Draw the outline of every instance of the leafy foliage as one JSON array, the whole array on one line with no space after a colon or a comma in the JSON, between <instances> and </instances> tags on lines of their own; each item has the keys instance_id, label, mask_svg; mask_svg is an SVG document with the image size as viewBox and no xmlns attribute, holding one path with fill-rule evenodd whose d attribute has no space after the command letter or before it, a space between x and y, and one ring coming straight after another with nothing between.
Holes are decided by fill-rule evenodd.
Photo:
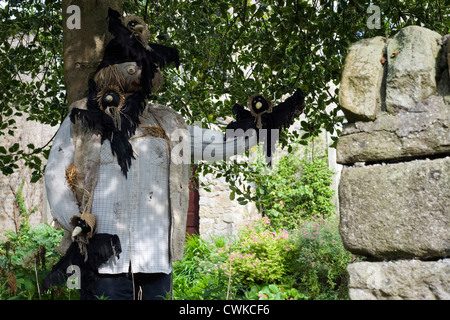
<instances>
[{"instance_id":1,"label":"leafy foliage","mask_svg":"<svg viewBox=\"0 0 450 320\"><path fill-rule=\"evenodd\" d=\"M266 214L270 219L272 227L276 230L280 228L286 228L290 230L296 229L304 220L316 215L329 216L334 213L334 206L332 202L333 191L330 187L333 173L328 168L326 157L316 157L313 161L302 160L296 153L285 155L280 161L279 167L275 174L268 176L259 176L254 180L251 176L250 181L258 180L255 188L254 197Z\"/></svg>"},{"instance_id":2,"label":"leafy foliage","mask_svg":"<svg viewBox=\"0 0 450 320\"><path fill-rule=\"evenodd\" d=\"M206 242L197 236L189 236L186 241L183 261L173 262L173 293L172 298L184 300L187 299L200 300L227 299L227 288L228 276L218 266L223 263L215 252L217 250L213 243ZM224 244L224 239L217 239L216 245L220 246Z\"/></svg>"},{"instance_id":3,"label":"leafy foliage","mask_svg":"<svg viewBox=\"0 0 450 320\"><path fill-rule=\"evenodd\" d=\"M311 299L341 299L348 295L347 282L348 282L346 269L349 263L354 262L357 258L344 249L338 230L338 224L336 216L325 219L320 216L316 216L313 220L304 223L301 228L297 230L293 236L294 248L292 253L294 257L291 267L293 272L293 275L299 285L298 289Z\"/></svg>"},{"instance_id":4,"label":"leafy foliage","mask_svg":"<svg viewBox=\"0 0 450 320\"><path fill-rule=\"evenodd\" d=\"M67 112L64 102L65 96L62 67L62 42L61 1L54 2L48 1L10 1L0 9L0 17L3 21L0 28L0 63L2 71L0 75L0 137L5 135L14 136L17 130L16 122L17 116L54 126L58 124ZM40 154L48 155L49 145L35 146L31 144L24 146L17 142L8 148L0 147L0 171L6 175L12 173L18 166L17 162L22 159L33 171L31 181L36 182L43 173L43 166Z\"/></svg>"},{"instance_id":5,"label":"leafy foliage","mask_svg":"<svg viewBox=\"0 0 450 320\"><path fill-rule=\"evenodd\" d=\"M231 239L220 237L208 242L197 236L192 236L187 240L185 255L182 261L174 263L173 276L174 299L293 299L348 299L346 266L350 263L358 259L343 248L337 226L337 220L335 216L325 219L321 217L312 217L310 221L306 221L295 230L291 231L282 230L274 231L270 228L270 221L260 216L248 221L241 230L238 237Z\"/></svg>"},{"instance_id":6,"label":"leafy foliage","mask_svg":"<svg viewBox=\"0 0 450 320\"><path fill-rule=\"evenodd\" d=\"M234 281L247 287L254 283L258 284L280 283L288 273L288 267L287 259L289 258L287 253L291 249L289 241L289 234L286 230L272 231L267 226L271 224L267 217L261 217L247 222L246 227L242 229L238 237L232 244L230 252L225 252L219 249L219 253L226 253L227 262L230 266L228 271L233 277Z\"/></svg>"},{"instance_id":7,"label":"leafy foliage","mask_svg":"<svg viewBox=\"0 0 450 320\"><path fill-rule=\"evenodd\" d=\"M77 292L70 293L66 288L55 288L48 292L42 292L41 287L42 281L61 256L57 249L62 237L62 230L56 230L48 224L41 224L32 229L29 225L29 223L25 223L18 232L8 232L6 240L0 244L0 300L11 299L26 299L30 300L45 299L68 299L79 296Z\"/></svg>"},{"instance_id":8,"label":"leafy foliage","mask_svg":"<svg viewBox=\"0 0 450 320\"><path fill-rule=\"evenodd\" d=\"M281 286L274 284L270 284L268 285L264 285L260 286L256 285L252 286L250 290L245 292L245 298L249 300L303 300L307 298L305 295L294 288L285 288Z\"/></svg>"},{"instance_id":9,"label":"leafy foliage","mask_svg":"<svg viewBox=\"0 0 450 320\"><path fill-rule=\"evenodd\" d=\"M30 210L26 208L22 194L22 189L24 184L23 182L16 195L16 200L20 212L18 218L20 221L18 231L6 231L6 240L0 243L0 300L5 299L54 299L58 295L68 293L63 289L61 293L57 290L47 293L41 292L39 287L40 283L60 257L57 248L61 240L63 230L56 230L48 224L41 224L32 229L29 218L35 208Z\"/></svg>"}]
</instances>

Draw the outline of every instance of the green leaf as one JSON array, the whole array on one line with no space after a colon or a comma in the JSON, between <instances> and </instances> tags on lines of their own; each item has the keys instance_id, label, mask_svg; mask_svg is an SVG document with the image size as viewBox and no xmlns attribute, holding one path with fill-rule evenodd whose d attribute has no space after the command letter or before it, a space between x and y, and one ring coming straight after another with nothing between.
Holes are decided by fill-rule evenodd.
<instances>
[{"instance_id":1,"label":"green leaf","mask_svg":"<svg viewBox=\"0 0 450 320\"><path fill-rule=\"evenodd\" d=\"M32 183L36 183L37 182L41 179L42 175L32 175L30 182Z\"/></svg>"},{"instance_id":2,"label":"green leaf","mask_svg":"<svg viewBox=\"0 0 450 320\"><path fill-rule=\"evenodd\" d=\"M14 145L12 146L7 150L11 153L13 153L18 151L20 146L18 143L14 143L16 144L12 144Z\"/></svg>"}]
</instances>

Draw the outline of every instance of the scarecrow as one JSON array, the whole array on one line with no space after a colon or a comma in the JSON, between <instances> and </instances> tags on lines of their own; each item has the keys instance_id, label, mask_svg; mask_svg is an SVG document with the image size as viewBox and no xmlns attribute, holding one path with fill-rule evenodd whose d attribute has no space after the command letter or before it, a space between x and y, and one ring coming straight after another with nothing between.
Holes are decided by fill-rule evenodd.
<instances>
[{"instance_id":1,"label":"scarecrow","mask_svg":"<svg viewBox=\"0 0 450 320\"><path fill-rule=\"evenodd\" d=\"M177 49L149 43L147 27L142 20L134 16L122 19L118 13L109 9L109 30L115 38L106 47L104 57L88 85L89 91L87 97L71 104L69 115L63 122L53 142L45 172L45 182L50 208L55 219L66 230L65 241L66 255L55 266L45 282L47 287L61 283L67 266L74 263L81 268L81 299L93 299L103 296L113 299L164 299L171 290L172 261L182 260L185 240L187 211L189 202L189 181L191 158L195 154L202 154L202 160L226 159L236 153L238 137L226 139L221 132L189 126L177 112L161 104L147 103L148 94L157 90L162 78L160 70L171 65L180 65ZM266 118L257 119L252 115L244 120L253 122L254 126L264 128ZM247 137L244 144L248 148L257 143ZM215 149L214 157L203 152L206 148ZM237 120L235 126L240 126Z\"/></svg>"}]
</instances>

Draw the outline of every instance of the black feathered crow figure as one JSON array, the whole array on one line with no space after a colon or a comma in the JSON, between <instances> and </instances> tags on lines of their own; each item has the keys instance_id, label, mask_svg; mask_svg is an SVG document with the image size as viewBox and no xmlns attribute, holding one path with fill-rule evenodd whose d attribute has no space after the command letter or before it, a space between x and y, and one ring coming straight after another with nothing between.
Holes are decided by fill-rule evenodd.
<instances>
[{"instance_id":1,"label":"black feathered crow figure","mask_svg":"<svg viewBox=\"0 0 450 320\"><path fill-rule=\"evenodd\" d=\"M94 292L94 283L100 266L114 256L118 258L121 251L121 246L120 241L117 235L105 234L103 233L95 234L95 219L93 215L89 213L83 213L82 215L74 217L71 222L73 228L72 235L73 241L63 257L53 267L51 271L46 277L43 282L43 290L47 291L53 286L65 286L69 276L67 272L70 271L69 266L77 266L80 271L80 279L78 279L80 288L80 298L83 300L91 300L95 299Z\"/></svg>"},{"instance_id":2,"label":"black feathered crow figure","mask_svg":"<svg viewBox=\"0 0 450 320\"><path fill-rule=\"evenodd\" d=\"M267 129L266 134L262 137L261 141L265 143L265 153L269 160L275 148L275 143L271 141L271 130L274 129L288 128L293 122L294 118L298 117L303 111L305 107L304 102L305 97L302 91L298 88L293 95L289 97L283 102L273 107L272 102L260 95L255 95L249 98L247 102L247 106L249 110L245 109L242 105L236 103L232 109L232 113L236 116L236 121L230 123L225 129L242 129L245 131L249 129L255 129L259 140L261 137L259 129ZM270 142L270 148L268 145Z\"/></svg>"},{"instance_id":3,"label":"black feathered crow figure","mask_svg":"<svg viewBox=\"0 0 450 320\"><path fill-rule=\"evenodd\" d=\"M180 65L178 49L173 48L154 43L149 42L150 38L150 34L148 30L148 27L144 20L137 16L133 15L127 15L123 20L122 24L128 28L147 50L152 50L156 55L158 67L163 68L173 62L177 68Z\"/></svg>"},{"instance_id":4,"label":"black feathered crow figure","mask_svg":"<svg viewBox=\"0 0 450 320\"><path fill-rule=\"evenodd\" d=\"M71 122L81 121L85 127L102 134L102 143L106 140L110 140L112 154L116 156L118 163L123 173L126 177L133 158L134 160L133 150L129 140L134 134L138 125L140 124L139 115L145 107L145 102L144 93L140 91L134 93L125 98L119 90L112 88L99 92L94 80L89 79L89 92L86 110L82 109L73 108L70 115Z\"/></svg>"},{"instance_id":5,"label":"black feathered crow figure","mask_svg":"<svg viewBox=\"0 0 450 320\"><path fill-rule=\"evenodd\" d=\"M143 93L147 96L152 90L152 80L158 77L161 69L172 63L177 67L180 65L178 50L176 49L157 44L147 43L148 40L143 31L146 26L135 21L128 21L127 25L123 25L120 15L117 11L109 8L108 14L109 24L108 30L114 37L106 46L104 56L96 71L97 72L108 66L125 62L136 62L138 66L142 68L141 81Z\"/></svg>"}]
</instances>

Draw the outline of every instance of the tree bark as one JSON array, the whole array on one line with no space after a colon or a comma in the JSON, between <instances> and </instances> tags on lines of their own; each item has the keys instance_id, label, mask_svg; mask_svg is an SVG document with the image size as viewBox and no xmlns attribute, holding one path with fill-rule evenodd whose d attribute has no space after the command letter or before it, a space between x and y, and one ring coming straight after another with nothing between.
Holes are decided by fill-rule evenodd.
<instances>
[{"instance_id":1,"label":"tree bark","mask_svg":"<svg viewBox=\"0 0 450 320\"><path fill-rule=\"evenodd\" d=\"M105 47L111 38L111 36L108 31L108 25L107 16L109 7L122 13L123 7L121 0L63 0L62 4L63 30L64 70L64 76L67 93L67 101L69 106L73 102L86 97L88 86L88 79L92 77L98 65L102 59ZM78 17L76 11L67 10L70 5L76 6L80 9ZM74 19L78 19L79 24L74 27L72 23Z\"/></svg>"}]
</instances>

